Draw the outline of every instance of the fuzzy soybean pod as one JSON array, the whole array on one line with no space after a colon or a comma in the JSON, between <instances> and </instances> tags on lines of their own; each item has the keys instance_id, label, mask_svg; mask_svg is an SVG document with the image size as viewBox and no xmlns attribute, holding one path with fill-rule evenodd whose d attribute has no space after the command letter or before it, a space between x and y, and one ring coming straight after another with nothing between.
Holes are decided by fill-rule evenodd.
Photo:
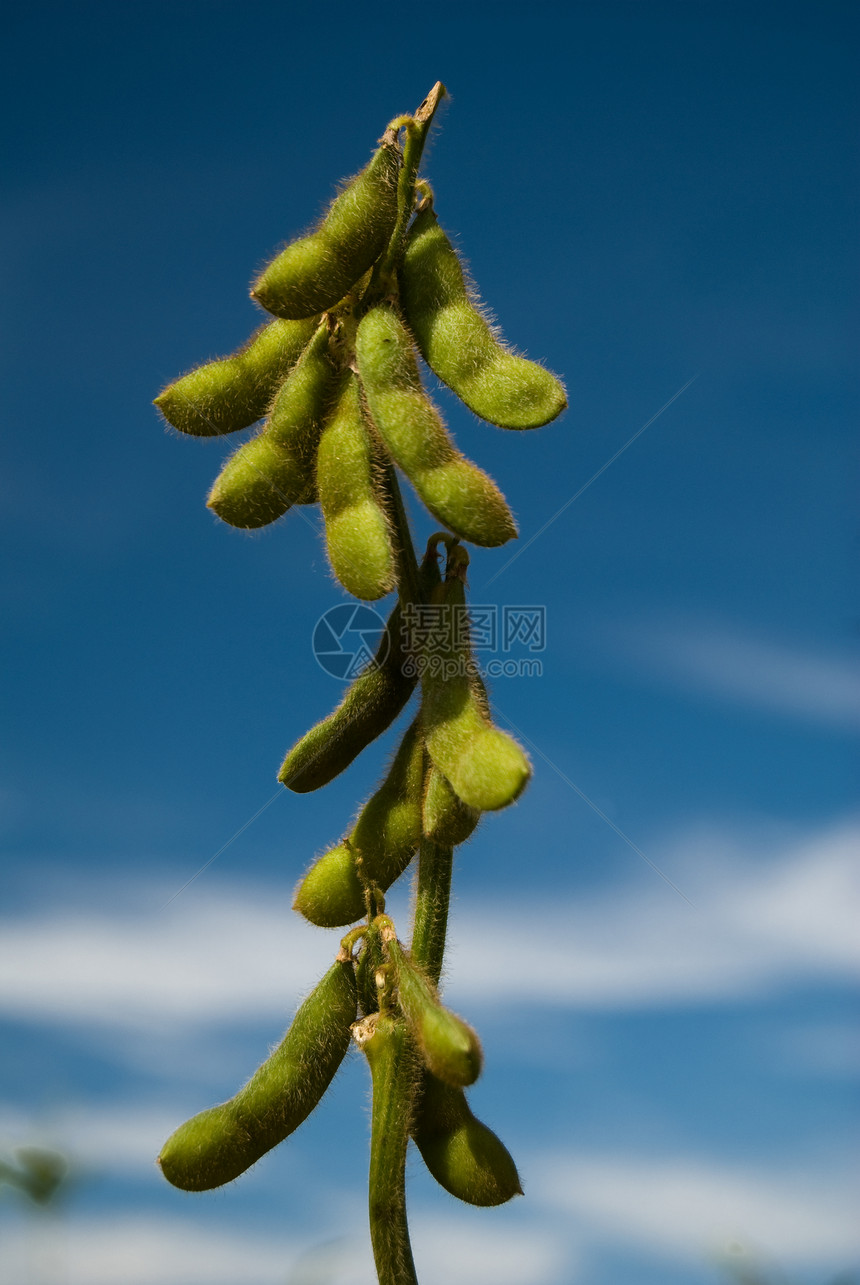
<instances>
[{"instance_id":1,"label":"fuzzy soybean pod","mask_svg":"<svg viewBox=\"0 0 860 1285\"><path fill-rule=\"evenodd\" d=\"M263 327L235 354L201 366L167 386L155 400L155 404L170 424L181 432L197 436L220 436L248 427L266 414L276 391L297 361L316 328L316 317L309 317L299 321L274 321Z\"/></svg>"},{"instance_id":2,"label":"fuzzy soybean pod","mask_svg":"<svg viewBox=\"0 0 860 1285\"><path fill-rule=\"evenodd\" d=\"M423 803L423 833L425 837L444 847L454 847L466 841L474 831L480 820L481 812L465 804L456 794L448 781L435 765L431 765L427 775Z\"/></svg>"},{"instance_id":3,"label":"fuzzy soybean pod","mask_svg":"<svg viewBox=\"0 0 860 1285\"><path fill-rule=\"evenodd\" d=\"M405 1022L389 1013L375 1012L353 1025L353 1037L368 1059L372 1082L371 1151L369 1175L370 1231L379 1285L403 1285L417 1280L407 1230L405 1200L405 1168L416 1066Z\"/></svg>"},{"instance_id":4,"label":"fuzzy soybean pod","mask_svg":"<svg viewBox=\"0 0 860 1285\"><path fill-rule=\"evenodd\" d=\"M454 249L438 222L429 202L418 213L413 223L400 272L400 291L406 319L429 366L478 416L503 428L524 429L540 427L558 416L568 405L564 387L545 367L512 353L502 346L471 300L461 264Z\"/></svg>"},{"instance_id":5,"label":"fuzzy soybean pod","mask_svg":"<svg viewBox=\"0 0 860 1285\"><path fill-rule=\"evenodd\" d=\"M365 892L356 868L356 854L347 838L316 860L303 877L295 893L293 908L310 922L324 928L340 927L353 924L365 914Z\"/></svg>"},{"instance_id":6,"label":"fuzzy soybean pod","mask_svg":"<svg viewBox=\"0 0 860 1285\"><path fill-rule=\"evenodd\" d=\"M313 502L316 496L314 464L322 423L331 404L338 375L329 355L329 330L324 322L318 329L276 396L263 431L242 446L227 462L212 487L207 504L222 520L238 528L249 529L261 527L277 520L293 505Z\"/></svg>"},{"instance_id":7,"label":"fuzzy soybean pod","mask_svg":"<svg viewBox=\"0 0 860 1285\"><path fill-rule=\"evenodd\" d=\"M394 131L388 131L370 163L344 187L313 234L290 243L266 268L255 283L251 294L267 311L283 318L301 318L329 309L341 300L350 288L372 265L386 247L393 230L397 214L397 183L400 166L400 154Z\"/></svg>"},{"instance_id":8,"label":"fuzzy soybean pod","mask_svg":"<svg viewBox=\"0 0 860 1285\"><path fill-rule=\"evenodd\" d=\"M233 1180L294 1131L317 1105L334 1076L349 1045L351 1023L355 1020L357 1004L354 963L336 961L299 1009L282 1042L233 1099L197 1115L178 1128L166 1142L158 1159L162 1172L173 1185L189 1191L210 1190Z\"/></svg>"},{"instance_id":9,"label":"fuzzy soybean pod","mask_svg":"<svg viewBox=\"0 0 860 1285\"><path fill-rule=\"evenodd\" d=\"M496 1134L474 1116L462 1089L449 1086L425 1070L411 1131L413 1138L430 1173L450 1194L469 1204L486 1207L500 1205L523 1192L516 1166L509 1152Z\"/></svg>"},{"instance_id":10,"label":"fuzzy soybean pod","mask_svg":"<svg viewBox=\"0 0 860 1285\"><path fill-rule=\"evenodd\" d=\"M517 535L517 529L505 499L491 478L454 448L438 413L422 386L412 341L394 306L378 305L368 312L357 327L356 352L359 375L373 422L395 462L402 468L432 515L460 537L483 547L497 547Z\"/></svg>"},{"instance_id":11,"label":"fuzzy soybean pod","mask_svg":"<svg viewBox=\"0 0 860 1285\"><path fill-rule=\"evenodd\" d=\"M389 593L395 584L395 560L388 519L377 492L374 474L379 465L374 457L374 445L363 416L357 378L350 374L330 419L321 435L317 457L317 488L326 526L326 541L330 563L337 578L347 591L360 599L375 600Z\"/></svg>"},{"instance_id":12,"label":"fuzzy soybean pod","mask_svg":"<svg viewBox=\"0 0 860 1285\"><path fill-rule=\"evenodd\" d=\"M531 775L530 765L523 751L514 739L493 725L488 718L485 698L468 642L464 586L459 574L454 574L437 592L433 599L449 607L449 619L458 626L447 643L443 638L436 638L425 651L422 682L425 741L430 758L465 804L480 811L495 811L512 803L524 789ZM461 558L465 558L465 550L459 550Z\"/></svg>"},{"instance_id":13,"label":"fuzzy soybean pod","mask_svg":"<svg viewBox=\"0 0 860 1285\"><path fill-rule=\"evenodd\" d=\"M416 684L418 669L405 644L401 605L399 601L390 616L373 661L351 684L337 709L305 734L286 755L277 778L291 790L302 793L321 788L348 767L360 752L387 729L404 707ZM428 548L419 571L419 586L423 599L429 598L439 585L440 577L435 548Z\"/></svg>"},{"instance_id":14,"label":"fuzzy soybean pod","mask_svg":"<svg viewBox=\"0 0 860 1285\"><path fill-rule=\"evenodd\" d=\"M431 1072L446 1083L461 1087L474 1083L481 1071L483 1056L479 1040L473 1029L455 1014L441 1004L434 986L399 943L389 920L383 917L380 923L384 947L395 970L399 1003L425 1064Z\"/></svg>"},{"instance_id":15,"label":"fuzzy soybean pod","mask_svg":"<svg viewBox=\"0 0 860 1285\"><path fill-rule=\"evenodd\" d=\"M322 927L347 926L365 914L365 884L375 884L383 893L406 869L421 841L422 810L421 800L424 771L424 750L417 719L407 730L383 782L364 806L348 838L318 859L307 872L296 892L294 908L312 923Z\"/></svg>"}]
</instances>

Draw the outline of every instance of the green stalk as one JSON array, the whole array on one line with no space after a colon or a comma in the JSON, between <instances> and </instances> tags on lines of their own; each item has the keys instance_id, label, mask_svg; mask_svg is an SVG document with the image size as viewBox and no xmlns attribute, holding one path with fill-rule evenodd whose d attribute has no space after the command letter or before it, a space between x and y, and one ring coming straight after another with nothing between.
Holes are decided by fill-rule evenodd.
<instances>
[{"instance_id":1,"label":"green stalk","mask_svg":"<svg viewBox=\"0 0 860 1285\"><path fill-rule=\"evenodd\" d=\"M441 973L445 946L453 861L453 848L440 846L430 840L422 839L419 851L416 886L415 909L411 949L412 957L437 986Z\"/></svg>"},{"instance_id":2,"label":"green stalk","mask_svg":"<svg viewBox=\"0 0 860 1285\"><path fill-rule=\"evenodd\" d=\"M416 1088L416 1063L404 1021L382 1013L377 1020L381 1028L365 1048L372 1070L373 1096L369 1204L370 1229L379 1285L418 1285L409 1239L405 1194L405 1163ZM446 89L438 81L413 117L402 122L405 131L404 158L398 184L398 217L387 249L375 267L361 306L365 309L391 292L412 214L419 165L432 120ZM419 944L419 961L438 982L444 950L453 852L423 840L420 849L418 883L412 950ZM420 602L418 566L407 516L395 470L390 463L385 469L383 485L395 534L398 592L401 604Z\"/></svg>"},{"instance_id":3,"label":"green stalk","mask_svg":"<svg viewBox=\"0 0 860 1285\"><path fill-rule=\"evenodd\" d=\"M369 1205L371 1238L379 1285L418 1285L408 1232L405 1197L405 1164L411 1117L415 1063L404 1020L381 1012L375 1020L375 1030L364 1049L371 1067L373 1088L371 1151L369 1178Z\"/></svg>"},{"instance_id":4,"label":"green stalk","mask_svg":"<svg viewBox=\"0 0 860 1285\"><path fill-rule=\"evenodd\" d=\"M445 92L443 83L437 82L412 117L399 118L388 127L405 128L403 162L398 180L398 211L394 229L387 248L375 265L370 283L364 299L365 304L375 302L390 292L393 282L393 275L402 252L410 219L414 208L415 187L422 154L434 115Z\"/></svg>"}]
</instances>

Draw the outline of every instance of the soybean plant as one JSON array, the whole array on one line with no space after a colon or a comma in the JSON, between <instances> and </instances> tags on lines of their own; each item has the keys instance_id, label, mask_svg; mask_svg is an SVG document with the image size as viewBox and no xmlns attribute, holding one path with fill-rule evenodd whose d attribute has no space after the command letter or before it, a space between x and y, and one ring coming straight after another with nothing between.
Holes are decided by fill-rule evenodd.
<instances>
[{"instance_id":1,"label":"soybean plant","mask_svg":"<svg viewBox=\"0 0 860 1285\"><path fill-rule=\"evenodd\" d=\"M493 724L487 693L470 645L466 598L468 544L497 548L518 534L507 503L493 480L458 451L424 385L418 356L478 417L518 431L547 424L567 406L564 388L547 369L508 350L481 315L456 252L437 221L433 192L418 174L423 148L444 87L438 83L415 113L391 121L367 167L346 184L314 231L287 246L258 277L251 296L273 317L238 353L200 367L167 386L155 402L170 425L196 437L232 433L262 420L261 428L228 459L210 491L208 506L225 523L245 529L269 525L295 505L320 503L331 570L346 591L367 602L398 592L376 656L349 686L339 706L287 751L278 776L287 788L300 794L325 786L391 725L420 686L420 702L381 782L337 844L312 863L298 883L293 908L316 926L348 929L329 971L300 1007L282 1042L231 1100L200 1113L174 1131L158 1158L165 1178L186 1191L203 1191L229 1183L294 1131L319 1103L353 1040L368 1059L373 1094L369 1194L371 1238L380 1285L417 1285L406 1220L405 1165L410 1136L434 1178L456 1198L477 1206L501 1205L522 1191L516 1165L498 1137L473 1115L464 1091L482 1072L483 1054L475 1030L445 1006L439 995L454 849L472 835L483 813L512 805L530 780L531 764L516 741ZM432 536L418 562L399 487L398 468L443 530ZM408 947L384 909L386 891L414 863L414 909ZM423 607L435 610L443 625L427 641L411 626Z\"/></svg>"}]
</instances>

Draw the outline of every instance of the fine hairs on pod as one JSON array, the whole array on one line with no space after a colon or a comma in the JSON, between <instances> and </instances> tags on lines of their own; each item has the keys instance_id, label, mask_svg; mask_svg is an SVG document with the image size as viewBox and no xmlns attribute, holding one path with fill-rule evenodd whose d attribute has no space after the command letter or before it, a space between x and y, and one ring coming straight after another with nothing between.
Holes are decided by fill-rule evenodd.
<instances>
[{"instance_id":1,"label":"fine hairs on pod","mask_svg":"<svg viewBox=\"0 0 860 1285\"><path fill-rule=\"evenodd\" d=\"M292 791L303 793L320 788L348 767L360 752L387 729L404 707L416 684L417 670L405 648L401 605L399 601L390 615L373 662L351 684L337 709L303 736L286 755L277 778ZM440 583L440 574L434 546L428 548L419 570L419 586L423 595L429 596Z\"/></svg>"},{"instance_id":2,"label":"fine hairs on pod","mask_svg":"<svg viewBox=\"0 0 860 1285\"><path fill-rule=\"evenodd\" d=\"M214 484L206 503L223 521L240 528L249 529L261 527L277 520L293 505L312 502L316 499L315 458L322 425L330 409L338 382L338 372L329 355L329 326L325 322L319 327L277 394L262 432L245 444L228 460Z\"/></svg>"},{"instance_id":3,"label":"fine hairs on pod","mask_svg":"<svg viewBox=\"0 0 860 1285\"><path fill-rule=\"evenodd\" d=\"M438 224L431 200L426 199L415 218L399 275L401 299L407 322L430 369L479 417L506 429L538 428L556 418L567 406L566 394L559 380L542 366L514 354L503 347L472 302L456 251Z\"/></svg>"},{"instance_id":4,"label":"fine hairs on pod","mask_svg":"<svg viewBox=\"0 0 860 1285\"><path fill-rule=\"evenodd\" d=\"M164 1175L173 1185L189 1191L208 1190L232 1181L296 1129L315 1108L334 1077L349 1044L350 1027L356 1016L357 996L353 962L337 960L301 1006L283 1040L238 1093L226 1103L198 1114L175 1131L164 1145L158 1160Z\"/></svg>"},{"instance_id":5,"label":"fine hairs on pod","mask_svg":"<svg viewBox=\"0 0 860 1285\"><path fill-rule=\"evenodd\" d=\"M380 926L384 948L395 970L399 1003L424 1063L433 1074L446 1083L462 1087L474 1083L481 1071L483 1056L478 1037L470 1026L440 1003L434 986L398 941L391 921L384 916L377 920Z\"/></svg>"},{"instance_id":6,"label":"fine hairs on pod","mask_svg":"<svg viewBox=\"0 0 860 1285\"><path fill-rule=\"evenodd\" d=\"M467 805L456 794L448 781L435 765L431 763L426 778L422 812L422 827L424 836L436 843L448 847L454 847L464 842L472 835L480 820L480 811Z\"/></svg>"},{"instance_id":7,"label":"fine hairs on pod","mask_svg":"<svg viewBox=\"0 0 860 1285\"><path fill-rule=\"evenodd\" d=\"M514 802L529 781L531 770L524 752L512 737L492 725L486 712L486 696L479 678L468 640L464 580L469 555L458 545L451 553L446 581L435 591L434 600L459 613L461 626L450 640L437 638L427 647L422 682L422 714L426 745L430 758L450 784L456 794L466 805L479 811L495 811Z\"/></svg>"},{"instance_id":8,"label":"fine hairs on pod","mask_svg":"<svg viewBox=\"0 0 860 1285\"><path fill-rule=\"evenodd\" d=\"M374 445L363 418L357 379L349 374L337 404L320 437L317 458L317 489L326 527L326 543L332 570L345 589L356 597L370 602L390 593L395 584L395 561L388 518L378 491L375 475L378 465L374 457Z\"/></svg>"},{"instance_id":9,"label":"fine hairs on pod","mask_svg":"<svg viewBox=\"0 0 860 1285\"><path fill-rule=\"evenodd\" d=\"M411 339L393 305L377 305L366 314L358 326L356 350L359 375L373 422L393 459L402 468L432 515L460 537L481 546L496 547L517 535L516 526L501 492L489 476L459 453L452 444L439 415L422 385Z\"/></svg>"},{"instance_id":10,"label":"fine hairs on pod","mask_svg":"<svg viewBox=\"0 0 860 1285\"><path fill-rule=\"evenodd\" d=\"M447 1085L425 1070L423 1074L411 1134L432 1176L452 1195L469 1204L486 1207L500 1205L523 1192L513 1158L496 1134L474 1116L462 1089Z\"/></svg>"},{"instance_id":11,"label":"fine hairs on pod","mask_svg":"<svg viewBox=\"0 0 860 1285\"><path fill-rule=\"evenodd\" d=\"M155 400L155 404L165 418L173 427L186 434L203 437L224 435L250 426L266 414L274 394L296 362L315 330L318 318L310 316L300 321L274 321L264 326L236 353L199 367L167 386Z\"/></svg>"},{"instance_id":12,"label":"fine hairs on pod","mask_svg":"<svg viewBox=\"0 0 860 1285\"><path fill-rule=\"evenodd\" d=\"M301 318L332 308L367 271L386 247L397 217L397 182L401 160L396 131L389 129L367 167L345 185L314 232L292 243L274 259L255 282L251 295L268 311L283 318Z\"/></svg>"},{"instance_id":13,"label":"fine hairs on pod","mask_svg":"<svg viewBox=\"0 0 860 1285\"><path fill-rule=\"evenodd\" d=\"M365 886L373 884L384 893L406 869L420 843L422 819L421 797L424 772L424 749L417 719L408 728L382 783L364 806L349 836L317 860L306 873L296 892L294 908L311 922L323 927L345 926L355 922L365 914Z\"/></svg>"}]
</instances>

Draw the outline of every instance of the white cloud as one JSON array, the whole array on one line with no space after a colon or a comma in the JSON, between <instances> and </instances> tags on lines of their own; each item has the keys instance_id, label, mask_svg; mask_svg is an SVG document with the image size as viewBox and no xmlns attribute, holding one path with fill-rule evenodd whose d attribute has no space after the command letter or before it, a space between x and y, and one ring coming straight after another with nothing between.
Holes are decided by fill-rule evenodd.
<instances>
[{"instance_id":1,"label":"white cloud","mask_svg":"<svg viewBox=\"0 0 860 1285\"><path fill-rule=\"evenodd\" d=\"M362 1224L349 1229L352 1234L305 1252L299 1238L289 1239L261 1231L228 1231L188 1219L123 1215L109 1219L76 1219L61 1227L44 1222L7 1230L0 1248L0 1270L7 1281L31 1280L34 1262L49 1266L45 1279L62 1279L66 1285L179 1285L324 1285L376 1285L366 1227ZM563 1255L553 1240L528 1229L516 1233L498 1228L466 1226L459 1220L422 1219L420 1212L413 1221L413 1246L422 1281L429 1285L471 1285L477 1279L491 1279L498 1285L546 1285L556 1279Z\"/></svg>"},{"instance_id":2,"label":"white cloud","mask_svg":"<svg viewBox=\"0 0 860 1285\"><path fill-rule=\"evenodd\" d=\"M264 1234L232 1233L174 1218L120 1214L109 1219L76 1219L63 1226L45 1221L6 1229L0 1254L0 1266L7 1281L25 1281L31 1279L61 1280L67 1285L195 1285L283 1285L290 1264L298 1251L294 1242ZM43 1267L43 1275L33 1271L35 1263Z\"/></svg>"},{"instance_id":3,"label":"white cloud","mask_svg":"<svg viewBox=\"0 0 860 1285\"><path fill-rule=\"evenodd\" d=\"M845 657L802 651L769 641L732 632L721 625L686 623L656 625L642 620L634 628L612 629L611 639L628 660L651 671L672 684L734 698L740 702L833 727L856 731L860 728L860 668Z\"/></svg>"},{"instance_id":4,"label":"white cloud","mask_svg":"<svg viewBox=\"0 0 860 1285\"><path fill-rule=\"evenodd\" d=\"M860 1227L855 1216L860 1192L856 1178L833 1172L773 1173L694 1160L596 1156L550 1158L538 1167L541 1176L531 1189L540 1199L574 1217L576 1230L590 1239L625 1242L677 1259L695 1259L724 1250L731 1244L752 1245L785 1264L827 1264L844 1267L860 1250Z\"/></svg>"},{"instance_id":5,"label":"white cloud","mask_svg":"<svg viewBox=\"0 0 860 1285\"><path fill-rule=\"evenodd\" d=\"M528 902L525 906L459 900L452 923L451 986L458 1000L506 1004L518 998L571 1008L598 1009L752 998L805 982L855 982L860 974L860 864L860 824L844 824L764 856L758 839L734 847L719 833L693 835L652 850L658 862L693 901L693 907L658 879L644 892L640 880L567 901ZM151 915L51 909L0 925L0 1012L22 1019L97 1024L156 1035L181 1027L189 1034L211 1023L263 1019L285 1026L301 994L307 992L333 959L339 934L323 933L291 916L280 887L265 895L220 885Z\"/></svg>"},{"instance_id":6,"label":"white cloud","mask_svg":"<svg viewBox=\"0 0 860 1285\"><path fill-rule=\"evenodd\" d=\"M456 961L453 973L457 994L476 1000L529 999L581 1008L629 1007L750 998L806 980L855 981L860 975L860 939L855 929L860 911L860 826L849 824L811 838L766 859L755 849L741 853L716 834L688 837L684 863L677 849L658 854L658 862L694 902L693 907L656 880L651 890L617 888L574 901L514 911L507 905L460 909L455 920Z\"/></svg>"}]
</instances>

